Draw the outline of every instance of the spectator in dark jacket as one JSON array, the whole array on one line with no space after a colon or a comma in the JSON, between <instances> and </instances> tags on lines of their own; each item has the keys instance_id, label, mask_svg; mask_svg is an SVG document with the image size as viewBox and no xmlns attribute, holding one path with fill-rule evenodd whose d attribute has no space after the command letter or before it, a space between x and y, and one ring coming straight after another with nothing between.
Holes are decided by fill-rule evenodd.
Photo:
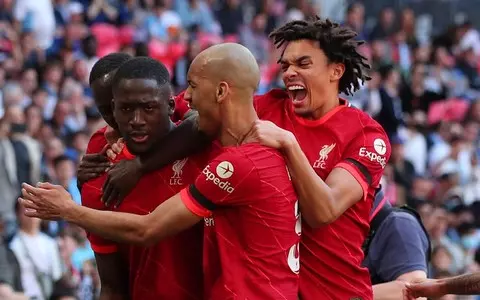
<instances>
[{"instance_id":1,"label":"spectator in dark jacket","mask_svg":"<svg viewBox=\"0 0 480 300\"><path fill-rule=\"evenodd\" d=\"M402 109L402 105L398 90L400 81L400 75L397 69L391 65L381 66L379 71L382 81L382 86L380 89L381 104L381 109L379 113L376 117L376 119L382 126L390 138L391 137L396 134L400 126L404 124Z\"/></svg>"}]
</instances>

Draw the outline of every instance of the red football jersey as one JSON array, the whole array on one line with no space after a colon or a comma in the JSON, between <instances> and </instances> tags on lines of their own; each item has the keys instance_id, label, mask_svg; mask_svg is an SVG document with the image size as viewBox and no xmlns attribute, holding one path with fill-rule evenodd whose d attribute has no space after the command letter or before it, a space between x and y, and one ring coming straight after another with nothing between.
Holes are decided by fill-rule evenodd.
<instances>
[{"instance_id":1,"label":"red football jersey","mask_svg":"<svg viewBox=\"0 0 480 300\"><path fill-rule=\"evenodd\" d=\"M203 299L202 249L203 237L203 223L172 237L163 240L157 244L148 248L130 245L123 245L114 243L92 234L88 234L93 250L98 253L108 254L118 251L123 255L129 266L130 291L132 299L171 299L176 300ZM143 176L134 189L125 199L116 211L138 214L147 214L153 211L160 204L176 194L188 184L193 182L204 166L199 158L193 159L187 159L177 161L171 165L160 170ZM82 204L88 207L101 210L107 209L101 201L102 187L107 175L105 175L85 183L82 189ZM133 159L132 155L126 150L116 159Z\"/></svg>"},{"instance_id":2,"label":"red football jersey","mask_svg":"<svg viewBox=\"0 0 480 300\"><path fill-rule=\"evenodd\" d=\"M221 154L211 161L192 185L181 192L182 201L193 213L204 217L205 228L204 255L205 299L221 300L230 299L249 299L253 300L282 299L297 300L298 294L299 265L298 246L301 227L298 209L298 202L283 158L280 153L272 149L255 144L247 144L237 147L225 147Z\"/></svg>"},{"instance_id":3,"label":"red football jersey","mask_svg":"<svg viewBox=\"0 0 480 300\"><path fill-rule=\"evenodd\" d=\"M369 213L372 207L375 192L378 187L385 166L390 156L390 146L388 138L381 126L364 112L348 105L346 101L319 120L308 120L295 115L291 101L284 90L273 90L265 95L256 97L255 106L260 119L270 120L281 127L294 133L302 149L316 173L325 180L333 169L339 167L349 171L363 187L364 198L351 207L339 218L331 224L313 230L304 222L300 251L301 255L300 290L300 297L305 300L332 299L360 299L367 300L373 298L369 273L367 269L361 266L364 256L362 245L369 230Z\"/></svg>"},{"instance_id":4,"label":"red football jersey","mask_svg":"<svg viewBox=\"0 0 480 300\"><path fill-rule=\"evenodd\" d=\"M87 154L91 154L100 153L107 144L107 141L105 137L105 133L107 129L107 126L105 126L95 132L91 137L87 146L86 153Z\"/></svg>"}]
</instances>

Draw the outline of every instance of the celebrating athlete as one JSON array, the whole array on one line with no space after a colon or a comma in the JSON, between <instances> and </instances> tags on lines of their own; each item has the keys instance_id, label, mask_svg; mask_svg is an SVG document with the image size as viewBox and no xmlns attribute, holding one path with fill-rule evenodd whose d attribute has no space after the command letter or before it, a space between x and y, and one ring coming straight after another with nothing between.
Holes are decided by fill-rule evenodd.
<instances>
[{"instance_id":1,"label":"celebrating athlete","mask_svg":"<svg viewBox=\"0 0 480 300\"><path fill-rule=\"evenodd\" d=\"M204 259L205 299L226 299L234 297L245 299L298 299L299 262L298 245L301 229L297 201L283 157L278 151L252 142L252 129L257 119L253 104L253 95L259 83L259 69L254 57L245 47L237 44L222 44L210 48L200 54L193 62L188 74L190 86L184 96L199 113L198 124L200 129L219 141L223 147L220 154L210 161L192 185L164 202L149 214L143 216L116 212L95 210L76 205L67 192L60 187L46 183L35 187L24 184L22 203L28 208L27 215L46 219L61 218L84 227L88 231L111 240L145 245L151 244L180 232L203 220L205 224ZM136 138L126 140L127 149L135 148L132 142L142 143L148 134L135 134ZM115 102L115 116L128 107L118 107ZM141 116L135 111L130 122Z\"/></svg>"},{"instance_id":2,"label":"celebrating athlete","mask_svg":"<svg viewBox=\"0 0 480 300\"><path fill-rule=\"evenodd\" d=\"M114 243L91 233L87 234L97 258L102 284L102 294L127 299L129 295L134 299L173 299L177 300L202 299L203 290L202 281L202 226L196 226L175 236L160 242L150 247L141 247ZM139 57L125 62L116 72L111 82L113 86L113 101L114 126L129 145L117 159L130 159L134 156L152 150L152 145L159 142L174 126L170 118L174 110L174 102L167 69L160 63L151 58ZM143 176L133 191L128 195L119 211L142 215L148 213L193 181L200 172L207 161L197 162L187 158L176 162L169 166ZM105 175L83 183L82 194L82 205L92 208L102 210L106 209L102 202L102 187L107 179ZM100 148L107 142L99 137ZM162 284L150 284L153 282L162 282Z\"/></svg>"}]
</instances>

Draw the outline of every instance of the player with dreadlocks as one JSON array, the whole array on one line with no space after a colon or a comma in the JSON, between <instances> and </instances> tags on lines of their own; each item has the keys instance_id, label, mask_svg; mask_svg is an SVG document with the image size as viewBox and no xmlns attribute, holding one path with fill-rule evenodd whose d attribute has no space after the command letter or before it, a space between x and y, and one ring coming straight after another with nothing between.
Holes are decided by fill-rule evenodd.
<instances>
[{"instance_id":1,"label":"player with dreadlocks","mask_svg":"<svg viewBox=\"0 0 480 300\"><path fill-rule=\"evenodd\" d=\"M300 245L300 297L307 300L330 299L373 299L372 290L368 270L361 266L363 258L362 245L369 231L369 216L375 192L390 154L390 146L386 135L381 126L365 113L350 106L347 101L339 98L339 92L352 93L358 89L361 82L369 79L365 72L368 66L364 57L356 51L360 43L354 40L356 32L327 20L316 19L311 21L291 21L272 33L270 38L283 50L279 62L282 66L283 80L287 89L276 89L255 98L255 108L260 119L269 121L257 121L251 130L253 134L262 144L282 150L286 157L294 185L298 194L303 217L306 222L302 227L302 237ZM122 162L109 171L109 188L117 194L124 193L135 185L139 175L163 166L170 162L156 152L127 162ZM188 135L185 126L182 130L183 141L175 144L174 151L193 148L189 141L200 135L194 126ZM297 249L284 249L290 266L298 263L299 257ZM167 137L159 148L162 152L169 143ZM189 90L195 90L195 86L190 83ZM205 146L197 144L197 150Z\"/></svg>"},{"instance_id":2,"label":"player with dreadlocks","mask_svg":"<svg viewBox=\"0 0 480 300\"><path fill-rule=\"evenodd\" d=\"M369 231L369 216L375 193L390 155L390 147L387 136L381 126L365 113L349 105L347 101L339 98L339 92L350 94L358 90L360 83L370 78L365 74L368 66L364 57L356 51L361 42L354 40L356 32L329 21L317 19L312 21L293 21L277 29L270 35L276 46L283 50L280 59L286 91L257 101L257 112L262 119L270 120L261 122L254 128L260 143L283 150L299 198L302 216L306 222L302 228L300 286L300 298L309 300L320 299L372 299L373 295L368 270L361 266L363 258L362 244Z\"/></svg>"}]
</instances>

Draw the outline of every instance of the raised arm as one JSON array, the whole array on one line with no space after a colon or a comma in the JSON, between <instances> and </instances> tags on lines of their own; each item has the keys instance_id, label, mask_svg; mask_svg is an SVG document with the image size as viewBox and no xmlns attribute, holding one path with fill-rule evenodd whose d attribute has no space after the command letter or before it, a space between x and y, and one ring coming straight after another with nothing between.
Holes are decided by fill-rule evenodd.
<instances>
[{"instance_id":1,"label":"raised arm","mask_svg":"<svg viewBox=\"0 0 480 300\"><path fill-rule=\"evenodd\" d=\"M57 219L61 218L68 222L76 224L89 232L109 240L124 243L146 245L151 245L167 237L171 236L188 228L200 221L202 217L195 215L186 207L179 194L172 197L160 205L151 213L147 215L139 215L117 212L96 210L75 204L70 195L63 187L46 183L40 183L37 188L23 183L22 195L24 197L20 199L27 209L25 215L45 219Z\"/></svg>"},{"instance_id":2,"label":"raised arm","mask_svg":"<svg viewBox=\"0 0 480 300\"><path fill-rule=\"evenodd\" d=\"M199 152L205 149L209 145L211 141L206 135L199 131L196 125L196 114L192 114L156 145L152 151L134 159L122 161L115 165L108 173L108 177L103 190L104 194L103 201L108 204L114 203L118 206L121 202L130 192L144 174L160 169L173 162Z\"/></svg>"}]
</instances>

